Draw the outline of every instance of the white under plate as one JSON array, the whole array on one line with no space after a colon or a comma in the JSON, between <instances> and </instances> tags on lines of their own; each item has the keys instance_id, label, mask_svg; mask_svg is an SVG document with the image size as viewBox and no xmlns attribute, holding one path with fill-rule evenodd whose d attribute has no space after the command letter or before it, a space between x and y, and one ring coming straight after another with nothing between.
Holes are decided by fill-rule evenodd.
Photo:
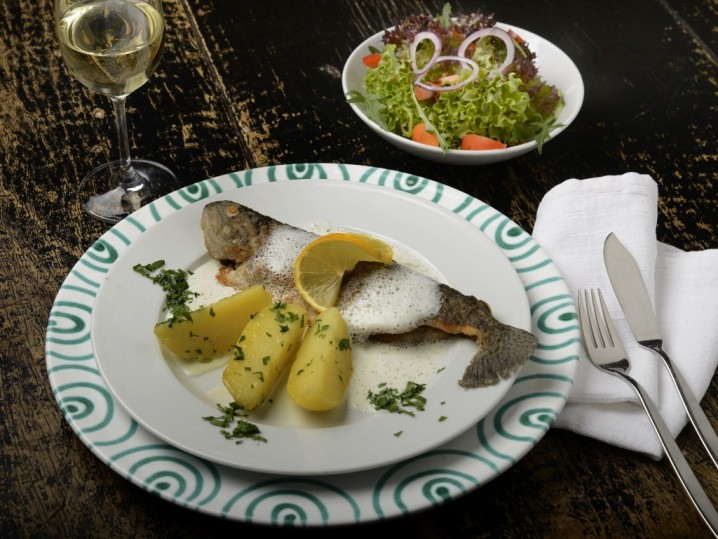
<instances>
[{"instance_id":1,"label":"white under plate","mask_svg":"<svg viewBox=\"0 0 718 539\"><path fill-rule=\"evenodd\" d=\"M46 352L50 380L59 405L70 425L94 453L124 477L172 502L223 517L252 522L298 525L325 525L364 522L416 511L472 490L509 468L538 442L563 407L575 374L579 342L574 306L564 282L548 257L524 230L481 201L431 180L388 170L351 165L303 164L248 170L200 182L162 198L115 225L82 256L61 287L48 321ZM171 268L202 262L198 215L207 200L231 198L294 224L325 221L376 232L395 239L422 253L454 286L485 298L494 306L496 318L529 328L540 339L536 352L511 384L485 399L494 403L477 413L464 410L469 404L483 406L485 390L462 390L456 384L466 360L453 361L427 389L429 408L415 419L385 414L367 414L360 420L329 428L263 427L269 443L233 445L200 418L216 410L171 372L150 329L158 317L163 292L131 271L131 265L165 258ZM362 443L360 431L374 440L370 458L347 446L345 457L330 458L318 438L336 449L345 432L354 444ZM171 444L162 442L176 425L194 433L186 452L174 438ZM115 384L122 386L123 404L142 403L139 425L114 395ZM420 453L400 445L411 440L425 444ZM364 217L359 209L370 203L378 218ZM257 450L274 466L249 461ZM439 445L419 433L428 424ZM105 337L115 344L116 353L104 352ZM359 473L325 474L354 468L369 468ZM451 244L451 256L442 255L441 242ZM506 284L507 289L483 287L482 282ZM279 461L288 455L298 466L294 469ZM153 424L162 437L154 436L143 424ZM306 442L322 455L312 455L301 445ZM158 414L144 418L146 404ZM251 467L279 473L259 473L245 470ZM459 243L466 248L458 258L455 249ZM97 357L108 377L101 376ZM231 467L216 463L228 458ZM357 458L359 465L345 462Z\"/></svg>"}]
</instances>

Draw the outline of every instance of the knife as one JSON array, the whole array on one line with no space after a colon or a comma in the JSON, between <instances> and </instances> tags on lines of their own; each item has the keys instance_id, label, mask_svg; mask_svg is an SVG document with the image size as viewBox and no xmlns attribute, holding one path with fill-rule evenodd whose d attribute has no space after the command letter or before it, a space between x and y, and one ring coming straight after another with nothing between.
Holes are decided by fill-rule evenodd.
<instances>
[{"instance_id":1,"label":"knife","mask_svg":"<svg viewBox=\"0 0 718 539\"><path fill-rule=\"evenodd\" d=\"M627 319L632 332L640 345L653 351L661 357L675 385L688 416L700 439L714 464L718 467L718 437L682 375L662 348L663 340L646 287L635 260L615 234L610 233L604 243L604 261L611 283L620 305Z\"/></svg>"}]
</instances>

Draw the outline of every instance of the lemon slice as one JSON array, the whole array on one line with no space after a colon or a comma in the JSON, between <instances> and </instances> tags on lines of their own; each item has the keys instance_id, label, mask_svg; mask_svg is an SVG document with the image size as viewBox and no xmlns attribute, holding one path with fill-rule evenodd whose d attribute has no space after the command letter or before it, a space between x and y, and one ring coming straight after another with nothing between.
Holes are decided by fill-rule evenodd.
<instances>
[{"instance_id":1,"label":"lemon slice","mask_svg":"<svg viewBox=\"0 0 718 539\"><path fill-rule=\"evenodd\" d=\"M357 233L332 233L320 237L308 244L300 253L295 261L293 274L295 286L305 301L320 313L335 304L339 294L344 273L351 270L361 261L376 262L387 264L391 263L393 256L392 248L382 240Z\"/></svg>"}]
</instances>

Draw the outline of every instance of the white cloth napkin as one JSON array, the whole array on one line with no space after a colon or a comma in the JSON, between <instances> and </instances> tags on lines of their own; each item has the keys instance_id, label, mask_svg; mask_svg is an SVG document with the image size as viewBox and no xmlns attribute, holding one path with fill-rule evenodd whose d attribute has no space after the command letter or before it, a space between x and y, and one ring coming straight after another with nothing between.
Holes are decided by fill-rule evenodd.
<instances>
[{"instance_id":1,"label":"white cloth napkin","mask_svg":"<svg viewBox=\"0 0 718 539\"><path fill-rule=\"evenodd\" d=\"M698 399L704 395L718 364L718 249L687 252L656 241L658 188L656 182L647 174L627 173L622 175L583 179L569 179L550 190L539 205L533 235L561 271L574 298L580 288L601 288L631 362L630 373L649 393L675 437L687 423L688 419L678 394L660 358L637 344L613 291L603 261L603 242L612 231L636 259L654 304L666 351ZM600 371L591 365L582 346L575 381L565 408L555 422L555 426L661 459L663 451L657 436L631 387L621 380Z\"/></svg>"}]
</instances>

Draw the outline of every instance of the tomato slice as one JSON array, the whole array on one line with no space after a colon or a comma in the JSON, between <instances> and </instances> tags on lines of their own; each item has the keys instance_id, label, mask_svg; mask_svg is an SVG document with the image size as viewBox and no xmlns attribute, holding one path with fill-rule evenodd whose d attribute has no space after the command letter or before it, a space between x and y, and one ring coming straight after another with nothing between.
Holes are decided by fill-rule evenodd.
<instances>
[{"instance_id":1,"label":"tomato slice","mask_svg":"<svg viewBox=\"0 0 718 539\"><path fill-rule=\"evenodd\" d=\"M372 53L363 57L363 64L372 69L377 67L381 59L381 53Z\"/></svg>"},{"instance_id":2,"label":"tomato slice","mask_svg":"<svg viewBox=\"0 0 718 539\"><path fill-rule=\"evenodd\" d=\"M506 148L506 144L491 138L473 134L466 134L462 139L460 149L465 150L490 150Z\"/></svg>"},{"instance_id":3,"label":"tomato slice","mask_svg":"<svg viewBox=\"0 0 718 539\"><path fill-rule=\"evenodd\" d=\"M436 92L426 89L420 86L415 85L413 88L414 93L418 101L422 101L432 99L436 96Z\"/></svg>"},{"instance_id":4,"label":"tomato slice","mask_svg":"<svg viewBox=\"0 0 718 539\"><path fill-rule=\"evenodd\" d=\"M414 126L411 133L411 139L416 142L417 142L431 146L439 147L440 145L438 139L435 134L427 132L425 123L421 123Z\"/></svg>"}]
</instances>

